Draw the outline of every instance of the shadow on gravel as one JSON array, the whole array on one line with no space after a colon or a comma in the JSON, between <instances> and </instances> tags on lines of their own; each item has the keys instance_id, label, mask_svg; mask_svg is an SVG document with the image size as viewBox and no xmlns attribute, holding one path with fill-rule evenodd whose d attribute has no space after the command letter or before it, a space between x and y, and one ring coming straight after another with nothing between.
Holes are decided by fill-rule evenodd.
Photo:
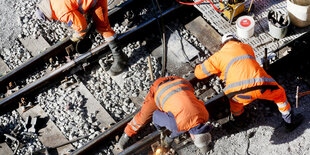
<instances>
[{"instance_id":1,"label":"shadow on gravel","mask_svg":"<svg viewBox=\"0 0 310 155\"><path fill-rule=\"evenodd\" d=\"M286 132L284 127L283 125L275 129L275 130L272 135L270 140L272 143L273 144L281 144L290 142L294 140L303 134L306 129L309 128L309 118L306 118L307 117L303 114L305 118L304 118L303 122L296 129L291 132Z\"/></svg>"},{"instance_id":2,"label":"shadow on gravel","mask_svg":"<svg viewBox=\"0 0 310 155\"><path fill-rule=\"evenodd\" d=\"M45 128L47 126L47 122L48 122L50 118L47 116L42 118L40 117L37 118L37 122L35 126L36 131L40 134L39 135L41 134L38 132L39 130Z\"/></svg>"},{"instance_id":3,"label":"shadow on gravel","mask_svg":"<svg viewBox=\"0 0 310 155\"><path fill-rule=\"evenodd\" d=\"M262 100L257 100L252 103L246 106L245 105L245 110L244 117L245 127L238 127L230 121L218 127L216 127L210 132L212 136L211 150L217 140L225 136L231 136L238 133L245 132L247 139L249 139L255 135L257 130L261 126L269 126L273 128L272 134L270 140L272 144L281 144L290 142L294 140L304 133L304 131L308 128L310 120L302 113L305 117L301 125L291 132L286 132L282 118L280 113L277 108L276 104L270 101ZM249 131L249 129L254 129L252 128L258 128L253 130Z\"/></svg>"}]
</instances>

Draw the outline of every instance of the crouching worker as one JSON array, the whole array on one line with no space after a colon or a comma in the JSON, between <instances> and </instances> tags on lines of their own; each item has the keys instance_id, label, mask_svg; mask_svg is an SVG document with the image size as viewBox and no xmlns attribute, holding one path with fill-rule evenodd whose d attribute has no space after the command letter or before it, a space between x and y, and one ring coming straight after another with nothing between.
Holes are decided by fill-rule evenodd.
<instances>
[{"instance_id":1,"label":"crouching worker","mask_svg":"<svg viewBox=\"0 0 310 155\"><path fill-rule=\"evenodd\" d=\"M68 25L76 32L72 34L71 39L73 42L77 42L84 38L89 29L87 18L90 16L93 20L95 24L97 30L104 38L108 43L113 55L114 61L110 69L111 76L117 75L121 73L127 64L128 58L126 54L124 54L118 45L118 41L115 33L110 26L108 17L107 0L42 0L38 3L36 13L37 18L43 20L50 19L54 19L68 24Z\"/></svg>"},{"instance_id":2,"label":"crouching worker","mask_svg":"<svg viewBox=\"0 0 310 155\"><path fill-rule=\"evenodd\" d=\"M256 61L254 52L251 46L241 42L232 34L225 34L222 39L222 48L206 60L201 64L196 66L195 71L195 76L199 79L203 79L215 74L227 84L223 90L226 95L235 94L229 99L230 103L230 110L235 120L235 125L245 126L239 123L244 123L242 116L244 109L243 107L250 103L256 99L262 99L274 101L282 115L287 131L291 131L300 125L303 119L302 114L294 115L286 96L285 90L269 75L266 72Z\"/></svg>"},{"instance_id":3,"label":"crouching worker","mask_svg":"<svg viewBox=\"0 0 310 155\"><path fill-rule=\"evenodd\" d=\"M206 124L209 118L209 113L205 107L203 102L197 99L194 94L194 90L191 84L186 80L182 78L175 76L171 76L157 79L151 87L149 92L145 99L144 103L140 111L135 116L127 125L124 132L117 145L118 149L123 149L126 144L131 137L133 137L146 122L153 117L153 122L158 130L159 129L164 127L172 132L171 133L170 136L165 137L165 145L169 148L174 138L187 131L188 131L191 136L193 140L195 145L203 152L207 152L208 148L208 144L211 140L211 136L209 132L211 130L211 126Z\"/></svg>"}]
</instances>

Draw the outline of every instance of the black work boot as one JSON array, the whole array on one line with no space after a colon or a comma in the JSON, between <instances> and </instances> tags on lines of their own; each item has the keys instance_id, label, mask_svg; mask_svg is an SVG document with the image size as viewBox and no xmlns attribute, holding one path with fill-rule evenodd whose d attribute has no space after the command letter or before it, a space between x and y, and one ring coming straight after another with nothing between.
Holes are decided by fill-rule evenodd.
<instances>
[{"instance_id":1,"label":"black work boot","mask_svg":"<svg viewBox=\"0 0 310 155\"><path fill-rule=\"evenodd\" d=\"M128 58L128 56L122 52L119 46L118 47L118 43L117 39L115 39L110 42L109 41L109 46L112 52L113 58L114 60L112 65L109 71L110 71L111 75L114 76L115 76L121 73L125 68L127 64Z\"/></svg>"},{"instance_id":2,"label":"black work boot","mask_svg":"<svg viewBox=\"0 0 310 155\"><path fill-rule=\"evenodd\" d=\"M248 121L248 117L246 113L245 112L240 115L239 116L233 115L232 116L233 120L232 118L232 124L237 127L242 128L246 127L249 122Z\"/></svg>"},{"instance_id":3,"label":"black work boot","mask_svg":"<svg viewBox=\"0 0 310 155\"><path fill-rule=\"evenodd\" d=\"M290 132L297 128L302 122L304 118L302 114L298 114L296 115L292 115L292 118L291 123L289 123L285 122L285 126L286 132Z\"/></svg>"}]
</instances>

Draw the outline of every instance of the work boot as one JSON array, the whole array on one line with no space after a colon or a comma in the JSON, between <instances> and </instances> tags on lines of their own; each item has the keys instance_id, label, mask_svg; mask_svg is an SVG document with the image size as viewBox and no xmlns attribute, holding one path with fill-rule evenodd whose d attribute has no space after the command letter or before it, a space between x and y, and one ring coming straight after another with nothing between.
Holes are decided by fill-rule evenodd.
<instances>
[{"instance_id":1,"label":"work boot","mask_svg":"<svg viewBox=\"0 0 310 155\"><path fill-rule=\"evenodd\" d=\"M247 117L245 113L242 113L242 114L238 116L234 115L231 116L233 117L232 124L237 127L242 128L246 127L246 126L248 123Z\"/></svg>"},{"instance_id":2,"label":"work boot","mask_svg":"<svg viewBox=\"0 0 310 155\"><path fill-rule=\"evenodd\" d=\"M114 76L115 76L121 73L125 68L127 64L128 59L127 55L123 53L118 45L118 43L117 39L115 39L110 42L109 41L109 46L112 52L113 58L114 60L112 65L109 71L110 71L111 75Z\"/></svg>"},{"instance_id":3,"label":"work boot","mask_svg":"<svg viewBox=\"0 0 310 155\"><path fill-rule=\"evenodd\" d=\"M302 122L304 118L302 114L298 114L296 115L292 115L292 119L291 123L289 123L285 122L285 128L287 132L290 132L297 128Z\"/></svg>"}]
</instances>

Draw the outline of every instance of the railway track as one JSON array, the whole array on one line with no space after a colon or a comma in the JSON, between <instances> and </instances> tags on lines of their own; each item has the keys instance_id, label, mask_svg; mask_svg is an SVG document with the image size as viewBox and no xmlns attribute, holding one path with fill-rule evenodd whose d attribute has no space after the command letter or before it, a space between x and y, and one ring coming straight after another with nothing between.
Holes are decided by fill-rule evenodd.
<instances>
[{"instance_id":1,"label":"railway track","mask_svg":"<svg viewBox=\"0 0 310 155\"><path fill-rule=\"evenodd\" d=\"M160 65L158 49L153 44L160 44L159 37L155 35L155 40L149 39L145 44L140 37L145 37L145 34L156 27L157 19L163 17L170 19L177 16L169 15L181 8L179 5L174 5L163 12L163 15L158 15L143 22L137 26L119 36L120 40L130 40L126 48L125 46L126 53L133 57L130 63L130 66L126 72L118 77L111 77L105 72L110 60L108 52L105 48L107 44L102 44L64 64L50 73L44 76L37 81L25 86L15 93L0 100L1 113L5 113L17 107L17 103L22 97L29 96L25 104L33 102L37 105L24 113L20 108L17 110L23 119L19 123L24 122L29 116L32 118L47 118L52 125L47 126L59 131L55 133L64 140L56 144L52 144L42 136L38 138L41 142L41 146L32 149L32 153L44 147L53 147L57 146L57 152L63 152L74 150L71 154L111 154L118 137L127 123L134 115L147 92L149 84L151 84L150 77L147 73L146 57L152 50L152 63L154 68L157 73L156 77L160 77ZM180 62L172 62L168 60L168 75L178 75L187 78L195 87L197 96L206 102L212 121L227 122L227 106L222 105L226 98L220 93L221 87L218 83L218 80L211 79L211 84L207 81L198 81L194 79L191 72L196 63L205 57L200 58L194 57L187 63L182 63L183 70L175 66L180 65ZM68 38L40 55L19 68L1 78L0 82L8 84L12 81L20 81L20 76L41 62L46 62L58 52L66 55L64 48L71 44ZM121 154L131 154L139 151L150 152L149 145L157 141L160 135L152 126L148 126L143 134L132 141L133 145L124 150ZM302 40L307 40L308 34L303 37L295 41L290 42L287 46L295 47ZM74 126L79 127L83 125L84 131L80 132ZM211 87L212 83L217 84L218 90ZM147 81L145 82L138 82L132 77L140 78L140 81ZM271 73L273 68L277 63L270 65ZM119 92L114 89L124 89L125 92ZM66 122L64 117L68 117L71 121ZM168 28L172 25L179 25L172 22L172 24L168 24ZM145 71L138 75L137 70ZM122 12L122 9L116 9L115 14L119 11ZM200 50L198 55L208 55L208 53L201 54ZM123 103L111 103L114 101L125 102ZM147 37L149 38L154 37L154 33ZM11 141L12 149L16 148ZM141 89L131 88L132 85ZM168 34L172 36L174 31L172 31ZM117 85L113 88L108 86L112 85ZM41 132L45 128L38 128ZM69 145L60 146L61 143ZM100 67L96 64L99 60ZM104 128L104 133L99 131ZM131 2L129 6L133 4L131 0L127 2ZM146 74L143 79L142 74ZM131 94L131 96L126 95L126 93ZM80 119L75 122L75 118ZM45 115L50 112L49 116ZM278 53L278 49L274 52ZM119 80L123 78L127 80ZM60 85L58 81L62 81ZM87 132L84 130L92 130ZM80 140L75 141L76 138ZM2 86L1 89L5 90Z\"/></svg>"},{"instance_id":2,"label":"railway track","mask_svg":"<svg viewBox=\"0 0 310 155\"><path fill-rule=\"evenodd\" d=\"M55 71L43 71L45 76L43 76L38 81L34 81L26 86L22 85L28 80L23 77L27 77L27 75L32 76L31 74L35 66L41 66L48 62L53 63L52 58L58 57L63 60L56 61L58 62L61 61L65 62L64 60L67 53L67 57L73 57L68 49L74 47L74 45L69 38L64 39L66 40L61 41L50 48L11 72L1 77L0 81L0 85L7 87L1 87L2 92L9 91L6 89L21 89L16 93L12 94L10 93L5 95L6 97L0 101L1 109L3 110L8 109L8 105L14 101L20 98L26 94L37 89L41 86L43 87L45 85L42 83L47 83L53 79L63 74L65 75L68 74L63 72L71 70L74 68L81 68L80 65L86 62L93 57L99 53L102 57L102 53L106 53L108 52L103 52L108 44L102 44L88 52L79 56L79 57L69 61L68 63L59 64L58 66L53 68ZM140 32L144 28L156 22L156 19L166 15L176 10L180 6L173 6L167 9L163 14L154 17L137 26L131 30L123 34L118 37L120 40L124 40L132 35ZM132 5L133 1L129 1L123 5L124 8ZM110 11L114 14L109 15L112 16L119 11L119 13L124 10L118 9L115 11ZM46 69L49 67L43 67ZM80 69L76 69L74 72ZM34 72L38 72L37 70Z\"/></svg>"},{"instance_id":3,"label":"railway track","mask_svg":"<svg viewBox=\"0 0 310 155\"><path fill-rule=\"evenodd\" d=\"M74 121L72 121L67 124L60 124L64 120L63 116L60 118L54 117L61 113L63 106L59 104L60 101L64 99L72 103L71 99L75 97L77 98L76 102L78 102L83 106L87 106L87 103L81 103L91 98L84 99L85 94L79 94L79 92L88 92L83 84L73 84L80 78L70 78L71 75L92 65L102 57L106 56L108 52L105 50L106 44L102 44L95 48L75 58L67 62L55 67L54 70L35 81L27 85L24 79L35 66L41 66L53 57L58 57L59 62L63 61L61 57L70 56L64 49L73 43L67 38L32 59L23 65L1 78L1 84L9 86L9 91L12 87L16 92L5 96L1 101L1 112L6 113L18 107L18 102L23 102L26 108L31 102L35 102L29 110L18 108L17 111L22 119L16 124L28 123L27 120L34 120L38 118L47 120L45 128L49 128L54 130L50 137L45 135L37 137L41 142L40 146L52 147L56 145L51 143L52 139L48 140L47 139L52 137L60 139L60 142L67 143L67 137L70 141L76 137L77 132L61 134L71 129L60 127L68 125L74 126ZM93 119L91 115L98 115L104 119L108 119L103 122L95 122L95 125L88 123L82 123L86 124L85 130L91 128L90 137L91 140L97 134L101 127L106 127L114 121L101 106L101 108L95 107L87 107L89 113L83 113L85 118ZM138 33L142 33L141 30L146 29L153 25L157 20L159 18L169 15L180 7L178 4L163 11L161 15L157 14L155 17L149 18L129 31L119 36L119 40L125 40L129 38ZM81 143L79 144L74 143L73 146L69 144L68 146L60 148L56 150L63 153L75 147L80 147ZM66 89L53 88L54 84L58 85L57 83L62 80L66 81L63 87L74 85ZM70 107L84 109L75 105L66 105L66 113L70 111ZM15 146L15 141L11 141L10 143L13 150L18 150L21 146ZM15 135L16 139L23 139L19 136L22 135L18 130L16 133L12 132L9 133ZM19 130L30 130L25 126L18 126ZM51 105L36 104L45 99L45 103ZM35 151L39 146L30 148L30 152ZM5 87L1 87L1 91L7 91ZM57 94L56 90L66 94ZM78 91L70 91L71 89L75 89L77 87ZM97 126L92 128L86 125L92 125ZM54 104L51 102L55 100L59 102ZM62 99L57 98L62 95L64 95ZM59 107L51 111L51 109L58 106ZM40 129L44 134L45 129ZM121 119L121 115L115 118ZM98 111L90 110L92 109L98 109ZM91 122L95 120L87 120L89 122ZM102 117L102 115L107 115L106 117ZM78 111L79 114L84 112ZM17 84L25 84L24 86ZM19 90L15 90L17 86ZM79 134L85 134L87 133L77 133ZM39 97L41 96L48 96L46 97ZM77 111L72 110L73 113ZM83 67L80 66L84 63ZM69 95L68 99L65 98ZM17 151L18 154L22 153ZM64 101L63 104L67 104Z\"/></svg>"}]
</instances>

